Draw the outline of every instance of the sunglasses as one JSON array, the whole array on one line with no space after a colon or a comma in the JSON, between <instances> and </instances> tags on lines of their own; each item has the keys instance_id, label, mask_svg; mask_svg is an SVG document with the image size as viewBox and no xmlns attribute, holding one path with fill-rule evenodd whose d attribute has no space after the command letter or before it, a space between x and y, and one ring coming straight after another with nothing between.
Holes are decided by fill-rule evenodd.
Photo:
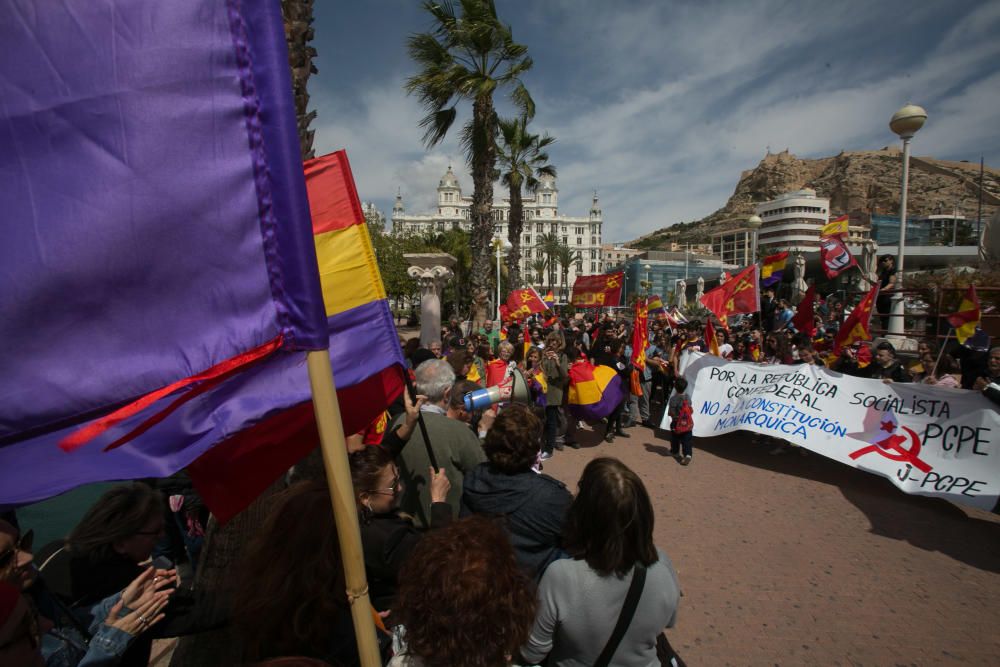
<instances>
[{"instance_id":1,"label":"sunglasses","mask_svg":"<svg viewBox=\"0 0 1000 667\"><path fill-rule=\"evenodd\" d=\"M7 568L15 559L17 552L29 552L32 548L34 536L33 530L28 530L26 533L22 534L12 547L0 555L0 570Z\"/></svg>"}]
</instances>

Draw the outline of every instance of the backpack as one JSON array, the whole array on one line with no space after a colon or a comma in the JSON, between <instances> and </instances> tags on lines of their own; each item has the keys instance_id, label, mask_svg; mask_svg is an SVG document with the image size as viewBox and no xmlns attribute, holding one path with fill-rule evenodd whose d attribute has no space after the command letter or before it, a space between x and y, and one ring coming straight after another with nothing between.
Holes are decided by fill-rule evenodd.
<instances>
[{"instance_id":1,"label":"backpack","mask_svg":"<svg viewBox=\"0 0 1000 667\"><path fill-rule=\"evenodd\" d=\"M673 418L671 427L674 432L682 433L691 431L693 428L693 409L689 398L685 396L677 415Z\"/></svg>"}]
</instances>

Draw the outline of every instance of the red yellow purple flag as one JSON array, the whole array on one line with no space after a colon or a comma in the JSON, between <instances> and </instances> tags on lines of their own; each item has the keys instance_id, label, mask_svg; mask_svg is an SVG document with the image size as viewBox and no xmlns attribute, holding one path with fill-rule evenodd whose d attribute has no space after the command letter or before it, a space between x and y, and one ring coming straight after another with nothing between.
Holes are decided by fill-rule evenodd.
<instances>
[{"instance_id":1,"label":"red yellow purple flag","mask_svg":"<svg viewBox=\"0 0 1000 667\"><path fill-rule=\"evenodd\" d=\"M572 305L579 308L598 308L606 306L616 306L620 304L622 286L624 279L624 272L620 271L612 274L602 274L586 276L579 276L574 283L571 300Z\"/></svg>"},{"instance_id":2,"label":"red yellow purple flag","mask_svg":"<svg viewBox=\"0 0 1000 667\"><path fill-rule=\"evenodd\" d=\"M757 312L759 308L759 293L757 275L757 265L752 265L730 280L704 294L701 299L701 304L716 315L723 327L728 327L727 319L729 314L741 314Z\"/></svg>"},{"instance_id":3,"label":"red yellow purple flag","mask_svg":"<svg viewBox=\"0 0 1000 667\"><path fill-rule=\"evenodd\" d=\"M841 326L837 333L834 341L833 354L838 355L842 348L860 341L871 340L870 325L871 314L880 287L876 284L868 294L864 296Z\"/></svg>"},{"instance_id":4,"label":"red yellow purple flag","mask_svg":"<svg viewBox=\"0 0 1000 667\"><path fill-rule=\"evenodd\" d=\"M960 344L964 344L967 339L975 334L976 329L979 325L981 317L981 309L974 285L970 284L959 306L958 311L948 316L948 322L954 328L956 337Z\"/></svg>"},{"instance_id":5,"label":"red yellow purple flag","mask_svg":"<svg viewBox=\"0 0 1000 667\"><path fill-rule=\"evenodd\" d=\"M761 269L761 284L766 287L779 283L783 277L783 272L786 266L789 251L783 251L764 258Z\"/></svg>"}]
</instances>

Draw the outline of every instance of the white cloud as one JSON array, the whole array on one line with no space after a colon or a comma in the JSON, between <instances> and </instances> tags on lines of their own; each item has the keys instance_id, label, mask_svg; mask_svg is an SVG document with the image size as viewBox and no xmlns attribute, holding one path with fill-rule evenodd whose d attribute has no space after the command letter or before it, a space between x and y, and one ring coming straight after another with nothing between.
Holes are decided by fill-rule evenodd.
<instances>
[{"instance_id":1,"label":"white cloud","mask_svg":"<svg viewBox=\"0 0 1000 667\"><path fill-rule=\"evenodd\" d=\"M926 106L931 118L914 143L917 154L974 159L983 149L988 161L1000 159L1000 145L995 138L1000 114L1000 41L993 39L1000 21L1000 3L950 7L924 2L900 15L893 3L799 2L608 3L604 0L551 0L545 3L499 5L536 60L526 80L539 106L534 131L548 131L558 139L549 154L559 170L560 210L568 215L585 215L594 187L601 197L607 240L627 240L669 224L703 217L725 203L743 170L754 168L768 147L809 157L876 148L898 141L887 127L889 116L908 99ZM426 152L421 145L420 106L402 91L403 74L396 72L356 84L349 104L333 93L317 95L317 144L323 150L347 144L361 196L388 210L399 187L409 212L427 212L434 206L434 187L450 162L466 193L473 187L456 139L458 126L441 146ZM902 32L912 39L888 42Z\"/></svg>"}]
</instances>

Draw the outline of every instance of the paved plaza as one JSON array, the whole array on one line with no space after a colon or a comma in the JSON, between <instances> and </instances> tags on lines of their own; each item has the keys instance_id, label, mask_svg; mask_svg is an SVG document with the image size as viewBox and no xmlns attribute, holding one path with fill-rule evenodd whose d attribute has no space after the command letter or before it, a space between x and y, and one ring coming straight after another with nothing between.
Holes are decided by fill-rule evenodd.
<instances>
[{"instance_id":1,"label":"paved plaza","mask_svg":"<svg viewBox=\"0 0 1000 667\"><path fill-rule=\"evenodd\" d=\"M669 554L678 572L683 592L677 626L668 634L676 649L691 666L707 665L1000 665L1000 639L995 630L1000 617L1000 516L934 499L905 495L885 479L847 467L816 454L769 456L770 445L756 445L743 433L695 441L694 461L684 468L669 456L664 432L635 426L628 437L607 445L590 428L580 432L581 450L557 452L544 471L566 482L573 491L586 462L600 455L616 456L638 472L648 486L656 512L655 542Z\"/></svg>"}]
</instances>

